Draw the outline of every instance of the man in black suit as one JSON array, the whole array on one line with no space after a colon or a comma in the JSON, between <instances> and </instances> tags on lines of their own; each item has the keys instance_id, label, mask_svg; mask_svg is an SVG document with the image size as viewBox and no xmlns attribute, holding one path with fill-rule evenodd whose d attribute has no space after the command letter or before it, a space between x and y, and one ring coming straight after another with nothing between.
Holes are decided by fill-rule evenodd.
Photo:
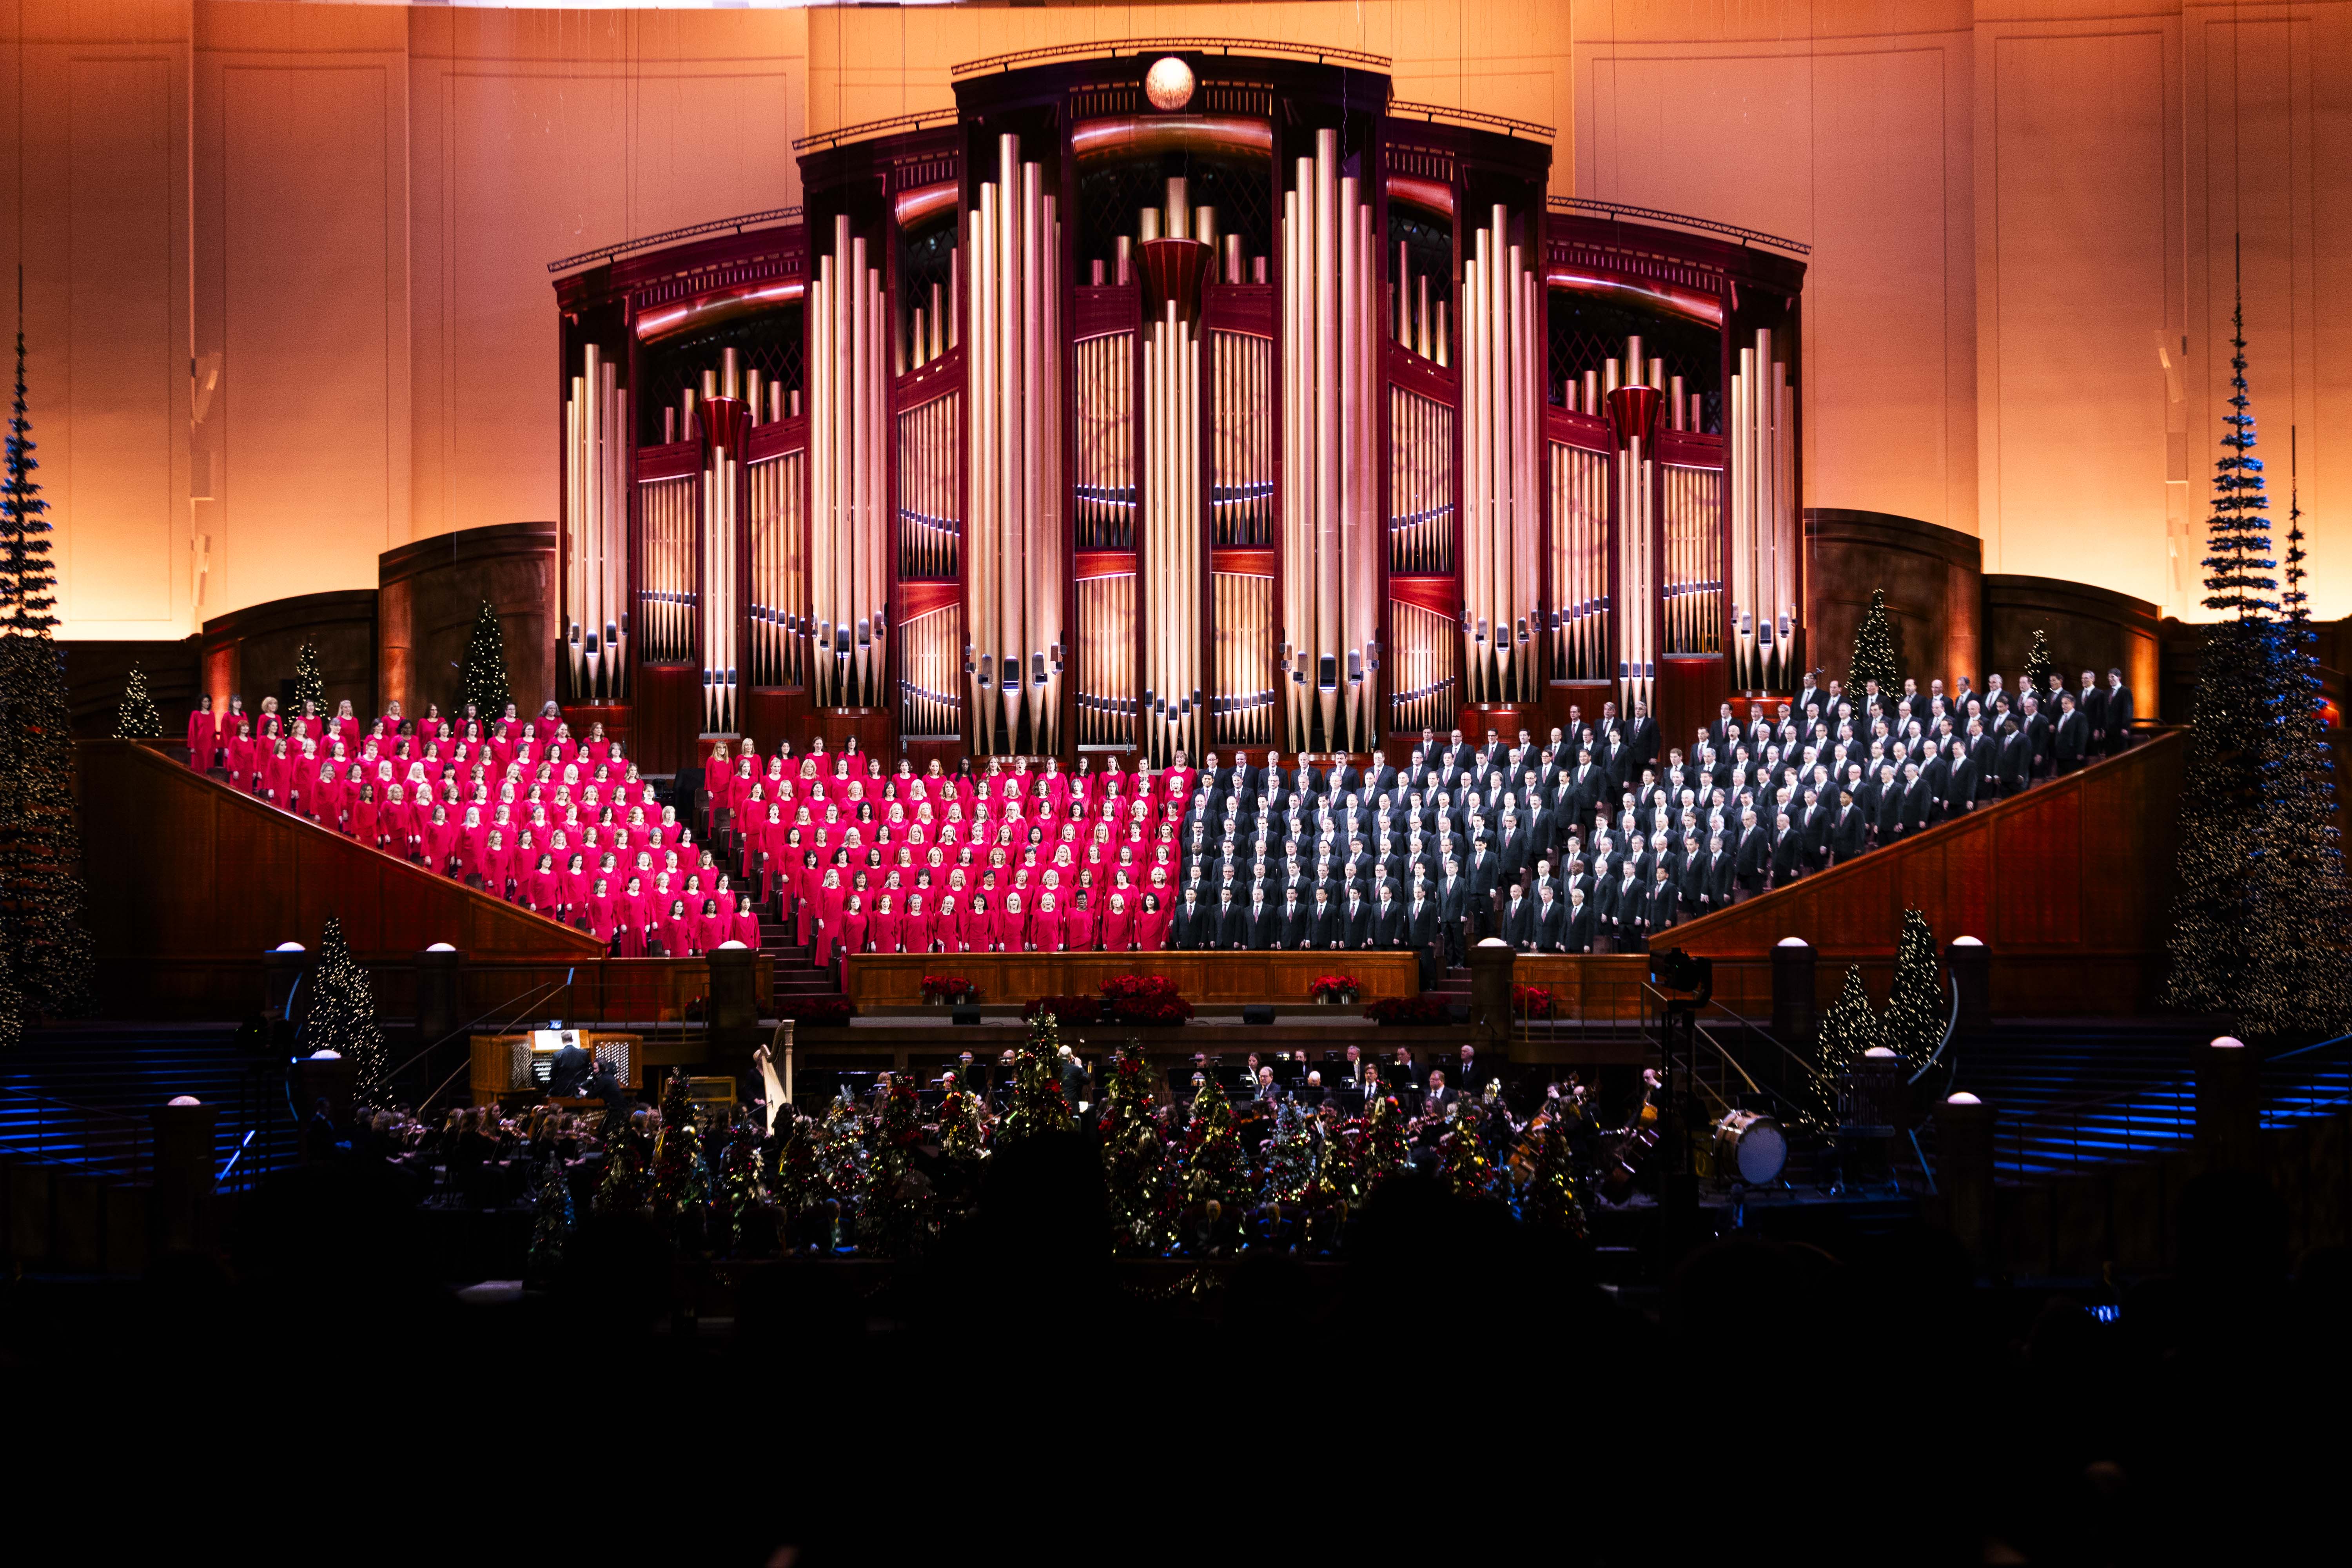
<instances>
[{"instance_id":1,"label":"man in black suit","mask_svg":"<svg viewBox=\"0 0 2352 1568\"><path fill-rule=\"evenodd\" d=\"M1403 936L1404 908L1395 898L1391 885L1384 880L1381 884L1369 920L1366 948L1375 950L1394 950L1405 945Z\"/></svg>"},{"instance_id":2,"label":"man in black suit","mask_svg":"<svg viewBox=\"0 0 2352 1568\"><path fill-rule=\"evenodd\" d=\"M1535 951L1534 905L1526 898L1522 883L1515 879L1511 883L1499 919L1499 936L1515 950L1524 952Z\"/></svg>"},{"instance_id":3,"label":"man in black suit","mask_svg":"<svg viewBox=\"0 0 2352 1568\"><path fill-rule=\"evenodd\" d=\"M1363 900L1362 887L1351 882L1348 889L1346 903L1334 911L1332 927L1325 938L1327 946L1344 951L1360 951L1372 946L1373 908Z\"/></svg>"},{"instance_id":4,"label":"man in black suit","mask_svg":"<svg viewBox=\"0 0 2352 1568\"><path fill-rule=\"evenodd\" d=\"M2053 776L2069 773L2081 767L2090 752L2090 726L2088 719L2078 708L2072 694L2061 692L2059 699L2059 717L2051 735L2051 749Z\"/></svg>"},{"instance_id":5,"label":"man in black suit","mask_svg":"<svg viewBox=\"0 0 2352 1568\"><path fill-rule=\"evenodd\" d=\"M1253 946L1270 951L1293 951L1304 937L1309 915L1307 906L1300 902L1295 884L1285 893L1285 901L1256 931Z\"/></svg>"},{"instance_id":6,"label":"man in black suit","mask_svg":"<svg viewBox=\"0 0 2352 1568\"><path fill-rule=\"evenodd\" d=\"M1750 808L1742 812L1739 837L1734 851L1735 902L1744 901L1765 889L1772 863L1772 844L1765 829L1759 824L1755 811Z\"/></svg>"},{"instance_id":7,"label":"man in black suit","mask_svg":"<svg viewBox=\"0 0 2352 1568\"><path fill-rule=\"evenodd\" d=\"M1460 1092L1446 1083L1443 1069L1433 1068L1430 1071L1427 1089L1423 1092L1422 1109L1424 1115L1444 1119L1447 1113L1460 1103Z\"/></svg>"},{"instance_id":8,"label":"man in black suit","mask_svg":"<svg viewBox=\"0 0 2352 1568\"><path fill-rule=\"evenodd\" d=\"M1219 906L1213 915L1213 934L1209 944L1221 951L1239 951L1248 948L1253 935L1253 924L1248 907L1234 901L1232 886L1228 884L1219 889Z\"/></svg>"},{"instance_id":9,"label":"man in black suit","mask_svg":"<svg viewBox=\"0 0 2352 1568\"><path fill-rule=\"evenodd\" d=\"M1998 767L2000 791L2004 797L2012 796L2026 787L2031 776L2032 763L2032 742L2014 716L2003 721Z\"/></svg>"},{"instance_id":10,"label":"man in black suit","mask_svg":"<svg viewBox=\"0 0 2352 1568\"><path fill-rule=\"evenodd\" d=\"M1657 868L1655 879L1649 892L1647 921L1648 931L1654 935L1669 928L1680 918L1680 895L1668 866L1662 859Z\"/></svg>"},{"instance_id":11,"label":"man in black suit","mask_svg":"<svg viewBox=\"0 0 2352 1568\"><path fill-rule=\"evenodd\" d=\"M2108 685L2105 696L2105 713L2107 752L2110 755L2127 748L2132 742L2131 726L2135 717L2133 695L2124 682L2120 668L2111 668L2107 673Z\"/></svg>"},{"instance_id":12,"label":"man in black suit","mask_svg":"<svg viewBox=\"0 0 2352 1568\"><path fill-rule=\"evenodd\" d=\"M1906 764L1901 810L1902 835L1906 837L1915 837L1929 824L1932 791L1916 763Z\"/></svg>"},{"instance_id":13,"label":"man in black suit","mask_svg":"<svg viewBox=\"0 0 2352 1568\"><path fill-rule=\"evenodd\" d=\"M1657 725L1648 713L1646 704L1637 701L1633 704L1633 718L1627 737L1627 745L1633 755L1633 772L1654 764L1660 754L1660 732Z\"/></svg>"},{"instance_id":14,"label":"man in black suit","mask_svg":"<svg viewBox=\"0 0 2352 1568\"><path fill-rule=\"evenodd\" d=\"M1735 899L1736 860L1720 832L1710 835L1706 855L1707 866L1704 889L1705 908L1711 910L1729 907Z\"/></svg>"},{"instance_id":15,"label":"man in black suit","mask_svg":"<svg viewBox=\"0 0 2352 1568\"><path fill-rule=\"evenodd\" d=\"M2105 754L2107 729L2105 693L2098 687L2094 670L2086 669L2082 672L2080 690L2075 694L2076 708L2089 725L2089 741L2085 756L2092 758Z\"/></svg>"},{"instance_id":16,"label":"man in black suit","mask_svg":"<svg viewBox=\"0 0 2352 1568\"><path fill-rule=\"evenodd\" d=\"M1562 918L1559 951L1576 955L1593 952L1596 931L1594 911L1582 889L1571 888L1567 909Z\"/></svg>"},{"instance_id":17,"label":"man in black suit","mask_svg":"<svg viewBox=\"0 0 2352 1568\"><path fill-rule=\"evenodd\" d=\"M1557 897L1553 883L1547 881L1539 885L1533 921L1533 951L1540 952L1556 952L1564 951L1565 909Z\"/></svg>"},{"instance_id":18,"label":"man in black suit","mask_svg":"<svg viewBox=\"0 0 2352 1568\"><path fill-rule=\"evenodd\" d=\"M2032 764L2030 779L2037 780L2049 775L2052 764L2052 721L2042 710L2038 697L2029 694L2021 701L2021 725L2029 745Z\"/></svg>"},{"instance_id":19,"label":"man in black suit","mask_svg":"<svg viewBox=\"0 0 2352 1568\"><path fill-rule=\"evenodd\" d=\"M1440 932L1440 915L1435 900L1427 897L1423 889L1416 889L1412 902L1402 917L1406 944L1419 954L1422 990L1433 989L1441 973Z\"/></svg>"},{"instance_id":20,"label":"man in black suit","mask_svg":"<svg viewBox=\"0 0 2352 1568\"><path fill-rule=\"evenodd\" d=\"M1776 815L1772 848L1772 879L1774 886L1785 886L1802 875L1804 868L1804 843L1787 814L1783 812Z\"/></svg>"},{"instance_id":21,"label":"man in black suit","mask_svg":"<svg viewBox=\"0 0 2352 1568\"><path fill-rule=\"evenodd\" d=\"M1863 854L1867 846L1868 825L1850 791L1841 790L1837 810L1831 825L1829 837L1832 864L1842 864Z\"/></svg>"}]
</instances>

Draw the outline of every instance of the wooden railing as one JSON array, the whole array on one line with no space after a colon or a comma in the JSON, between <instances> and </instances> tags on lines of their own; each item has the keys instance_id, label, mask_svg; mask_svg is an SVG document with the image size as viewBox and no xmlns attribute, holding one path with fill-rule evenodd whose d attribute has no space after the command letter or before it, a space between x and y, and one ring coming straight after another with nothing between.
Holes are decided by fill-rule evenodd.
<instances>
[{"instance_id":1,"label":"wooden railing","mask_svg":"<svg viewBox=\"0 0 2352 1568\"><path fill-rule=\"evenodd\" d=\"M1245 951L1207 952L1011 953L948 955L860 954L847 959L846 989L859 1007L919 1005L924 975L956 975L976 983L982 1003L1025 1003L1041 996L1097 994L1103 982L1123 975L1164 976L1174 981L1185 1000L1198 1004L1307 1003L1309 984L1319 975L1346 974L1356 979L1362 1002L1419 994L1418 958L1411 952L1297 952Z\"/></svg>"}]
</instances>

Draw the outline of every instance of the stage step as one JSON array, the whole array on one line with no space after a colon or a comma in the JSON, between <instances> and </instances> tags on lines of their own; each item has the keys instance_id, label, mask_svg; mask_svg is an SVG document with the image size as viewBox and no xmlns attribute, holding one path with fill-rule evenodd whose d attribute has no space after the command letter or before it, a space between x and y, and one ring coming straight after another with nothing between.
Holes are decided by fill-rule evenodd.
<instances>
[{"instance_id":1,"label":"stage step","mask_svg":"<svg viewBox=\"0 0 2352 1568\"><path fill-rule=\"evenodd\" d=\"M118 1163L133 1134L117 1117L137 1125L142 1142L152 1111L173 1096L190 1094L217 1109L215 1169L226 1163L251 1124L260 1125L264 1094L276 1093L270 1154L277 1164L291 1158L299 1139L298 1122L274 1083L248 1072L249 1063L235 1046L236 1026L228 1024L68 1025L35 1029L0 1068L0 1152L30 1153L47 1148L50 1157ZM86 1115L58 1101L101 1114Z\"/></svg>"}]
</instances>

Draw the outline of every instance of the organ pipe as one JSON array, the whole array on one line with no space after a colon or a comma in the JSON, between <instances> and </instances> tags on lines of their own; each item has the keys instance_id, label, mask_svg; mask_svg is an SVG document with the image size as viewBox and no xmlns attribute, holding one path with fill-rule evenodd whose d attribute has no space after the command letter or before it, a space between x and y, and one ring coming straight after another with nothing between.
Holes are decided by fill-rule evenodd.
<instances>
[{"instance_id":1,"label":"organ pipe","mask_svg":"<svg viewBox=\"0 0 2352 1568\"><path fill-rule=\"evenodd\" d=\"M818 706L869 706L877 703L885 658L887 531L884 517L888 437L887 382L883 358L889 329L879 269L868 264L866 239L853 236L846 215L835 216L833 248L818 258L816 277L809 284L809 367L812 617L815 632L814 684Z\"/></svg>"},{"instance_id":2,"label":"organ pipe","mask_svg":"<svg viewBox=\"0 0 2352 1568\"><path fill-rule=\"evenodd\" d=\"M1540 285L1518 245L1509 243L1507 211L1497 204L1487 225L1476 231L1460 291L1464 420L1464 563L1465 698L1474 702L1527 702L1536 695L1531 627L1537 623L1537 542L1540 515L1540 419L1543 402Z\"/></svg>"},{"instance_id":3,"label":"organ pipe","mask_svg":"<svg viewBox=\"0 0 2352 1568\"><path fill-rule=\"evenodd\" d=\"M1729 398L1732 571L1730 591L1734 628L1734 685L1751 690L1790 690L1797 676L1793 638L1797 617L1797 550L1793 458L1793 412L1785 363L1776 359L1771 330L1757 329L1752 342L1739 347Z\"/></svg>"},{"instance_id":4,"label":"organ pipe","mask_svg":"<svg viewBox=\"0 0 2352 1568\"><path fill-rule=\"evenodd\" d=\"M1445 574L1453 571L1455 511L1454 501L1454 411L1446 405L1401 386L1391 387L1389 568L1391 575Z\"/></svg>"},{"instance_id":5,"label":"organ pipe","mask_svg":"<svg viewBox=\"0 0 2352 1568\"><path fill-rule=\"evenodd\" d=\"M802 619L809 592L805 543L803 499L806 457L804 450L795 449L751 466L751 645L747 660L748 681L754 687L801 687L806 682L806 628ZM781 408L780 388L770 386L772 405Z\"/></svg>"},{"instance_id":6,"label":"organ pipe","mask_svg":"<svg viewBox=\"0 0 2352 1568\"><path fill-rule=\"evenodd\" d=\"M1549 447L1552 493L1551 598L1554 608L1549 623L1555 679L1572 681L1599 681L1611 679L1612 602L1608 580L1612 471L1609 454L1556 442Z\"/></svg>"},{"instance_id":7,"label":"organ pipe","mask_svg":"<svg viewBox=\"0 0 2352 1568\"><path fill-rule=\"evenodd\" d=\"M562 660L569 676L569 692L577 700L595 702L622 700L627 690L625 650L628 499L630 482L629 394L617 384L617 365L604 358L601 345L591 343L583 349L582 374L572 376L566 407L565 468L567 543Z\"/></svg>"},{"instance_id":8,"label":"organ pipe","mask_svg":"<svg viewBox=\"0 0 2352 1568\"><path fill-rule=\"evenodd\" d=\"M1371 749L1376 725L1368 678L1378 667L1376 585L1381 531L1378 526L1374 377L1381 314L1370 211L1352 175L1341 174L1338 132L1318 130L1314 154L1298 159L1283 209L1283 670L1287 685L1288 744L1294 749L1362 751Z\"/></svg>"},{"instance_id":9,"label":"organ pipe","mask_svg":"<svg viewBox=\"0 0 2352 1568\"><path fill-rule=\"evenodd\" d=\"M1044 189L1040 165L1021 161L1019 138L999 137L998 178L980 184L969 236L971 434L971 574L967 584L970 633L975 655L970 678L975 752L1047 752L1057 749L1063 647L1061 584L1067 568L1061 538L1060 229L1055 196Z\"/></svg>"}]
</instances>

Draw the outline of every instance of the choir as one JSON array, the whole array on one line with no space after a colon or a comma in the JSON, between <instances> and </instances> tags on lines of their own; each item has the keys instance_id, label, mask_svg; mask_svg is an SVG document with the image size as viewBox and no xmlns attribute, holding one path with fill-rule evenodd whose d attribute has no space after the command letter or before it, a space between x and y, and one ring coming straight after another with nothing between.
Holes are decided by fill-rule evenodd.
<instances>
[{"instance_id":1,"label":"choir","mask_svg":"<svg viewBox=\"0 0 2352 1568\"><path fill-rule=\"evenodd\" d=\"M1902 693L1814 686L1739 720L1729 703L1684 747L1667 746L1640 702L1588 724L1578 709L1542 742L1423 733L1400 770L1377 751L1367 761L1209 754L1197 772L1180 751L1164 768L1000 757L886 773L875 757L717 743L705 765L706 843L596 726L577 741L551 701L536 718L385 714L363 729L347 701L334 716L203 706L188 721L190 759L278 806L596 935L622 956L699 954L730 940L760 946L760 909L772 907L824 968L849 953L1269 949L1416 951L1428 977L1488 935L1527 951L1573 953L1642 951L1654 932L1885 846L2129 744L2133 695L2116 671L2039 691L1906 681Z\"/></svg>"}]
</instances>

